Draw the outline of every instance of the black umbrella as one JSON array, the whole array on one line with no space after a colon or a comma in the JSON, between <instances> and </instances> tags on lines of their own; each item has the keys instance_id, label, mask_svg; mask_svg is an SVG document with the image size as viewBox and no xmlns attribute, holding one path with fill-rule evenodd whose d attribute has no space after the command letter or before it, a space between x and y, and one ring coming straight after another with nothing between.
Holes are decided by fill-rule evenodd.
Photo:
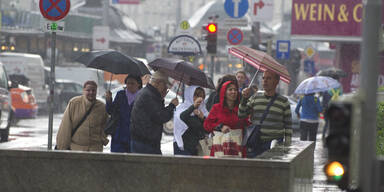
<instances>
[{"instance_id":1,"label":"black umbrella","mask_svg":"<svg viewBox=\"0 0 384 192\"><path fill-rule=\"evenodd\" d=\"M344 71L340 69L333 67L329 68L323 70L321 70L315 75L320 76L326 76L331 77L335 79L338 79L342 77L346 77L347 75L348 74Z\"/></svg>"},{"instance_id":2,"label":"black umbrella","mask_svg":"<svg viewBox=\"0 0 384 192\"><path fill-rule=\"evenodd\" d=\"M215 88L212 79L208 77L205 73L196 67L191 63L180 59L168 58L158 58L148 64L152 69L156 71L159 70L165 73L170 77L188 85L194 85L213 89Z\"/></svg>"},{"instance_id":3,"label":"black umbrella","mask_svg":"<svg viewBox=\"0 0 384 192\"><path fill-rule=\"evenodd\" d=\"M145 64L138 60L132 57L123 54L117 51L111 50L101 50L99 51L94 51L88 52L75 59L75 61L85 64L87 67L94 68L110 72L114 74L129 74L138 76L142 76L146 74L151 74Z\"/></svg>"}]
</instances>

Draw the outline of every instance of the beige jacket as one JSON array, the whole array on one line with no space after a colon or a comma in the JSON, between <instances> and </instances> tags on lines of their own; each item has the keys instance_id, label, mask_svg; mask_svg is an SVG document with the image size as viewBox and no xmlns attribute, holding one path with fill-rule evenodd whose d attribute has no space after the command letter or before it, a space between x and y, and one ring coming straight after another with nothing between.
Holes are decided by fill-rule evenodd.
<instances>
[{"instance_id":1,"label":"beige jacket","mask_svg":"<svg viewBox=\"0 0 384 192\"><path fill-rule=\"evenodd\" d=\"M84 121L77 130L73 137L71 139L71 132L75 127L81 120L93 103L87 100L85 96L78 96L73 98L72 98L68 104L63 116L56 139L56 145L59 150L64 150L70 148L71 150L88 151L103 151L103 145L108 145L108 140L104 133L104 129L108 116L108 115L105 109L105 104L100 101L96 100L96 102L87 118Z\"/></svg>"}]
</instances>

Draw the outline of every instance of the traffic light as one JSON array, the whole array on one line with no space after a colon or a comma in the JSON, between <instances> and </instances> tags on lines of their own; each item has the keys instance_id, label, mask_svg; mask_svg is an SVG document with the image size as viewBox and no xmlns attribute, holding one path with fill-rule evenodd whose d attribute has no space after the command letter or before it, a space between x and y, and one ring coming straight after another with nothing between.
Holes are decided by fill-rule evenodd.
<instances>
[{"instance_id":1,"label":"traffic light","mask_svg":"<svg viewBox=\"0 0 384 192\"><path fill-rule=\"evenodd\" d=\"M211 54L216 54L217 52L217 29L218 31L217 23L210 23L204 26L203 25L203 29L207 32L206 38L205 38L207 41L207 52Z\"/></svg>"},{"instance_id":2,"label":"traffic light","mask_svg":"<svg viewBox=\"0 0 384 192\"><path fill-rule=\"evenodd\" d=\"M326 139L325 143L328 150L328 161L324 167L324 171L327 177L327 182L336 184L341 190L352 190L357 187L357 182L358 169L359 137L361 125L361 107L357 98L353 96L349 98L342 98L338 101L331 102L325 114L327 119L329 120L329 133Z\"/></svg>"}]
</instances>

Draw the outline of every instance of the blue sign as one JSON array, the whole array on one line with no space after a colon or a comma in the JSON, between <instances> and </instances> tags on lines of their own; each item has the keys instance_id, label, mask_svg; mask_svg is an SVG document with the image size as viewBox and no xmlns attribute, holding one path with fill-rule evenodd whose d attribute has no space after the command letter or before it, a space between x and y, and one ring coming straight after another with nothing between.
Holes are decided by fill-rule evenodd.
<instances>
[{"instance_id":1,"label":"blue sign","mask_svg":"<svg viewBox=\"0 0 384 192\"><path fill-rule=\"evenodd\" d=\"M244 16L248 11L249 3L248 5L248 0L225 0L224 7L225 10L228 15L233 18L240 18Z\"/></svg>"},{"instance_id":2,"label":"blue sign","mask_svg":"<svg viewBox=\"0 0 384 192\"><path fill-rule=\"evenodd\" d=\"M243 41L244 35L242 31L240 29L236 28L232 28L232 29L228 31L227 35L227 39L229 43L233 45L237 45L241 43Z\"/></svg>"},{"instance_id":3,"label":"blue sign","mask_svg":"<svg viewBox=\"0 0 384 192\"><path fill-rule=\"evenodd\" d=\"M277 40L276 45L277 43L276 48L277 46L276 51L276 57L279 59L289 59L290 55L290 41L286 40Z\"/></svg>"},{"instance_id":4,"label":"blue sign","mask_svg":"<svg viewBox=\"0 0 384 192\"><path fill-rule=\"evenodd\" d=\"M57 21L65 17L68 13L70 9L70 0L55 0L57 1L49 0L40 0L39 5L42 16L49 20L53 21Z\"/></svg>"},{"instance_id":5,"label":"blue sign","mask_svg":"<svg viewBox=\"0 0 384 192\"><path fill-rule=\"evenodd\" d=\"M315 75L316 73L315 64L314 66L314 61L312 60L305 60L304 63L304 72L309 73L307 74Z\"/></svg>"}]
</instances>

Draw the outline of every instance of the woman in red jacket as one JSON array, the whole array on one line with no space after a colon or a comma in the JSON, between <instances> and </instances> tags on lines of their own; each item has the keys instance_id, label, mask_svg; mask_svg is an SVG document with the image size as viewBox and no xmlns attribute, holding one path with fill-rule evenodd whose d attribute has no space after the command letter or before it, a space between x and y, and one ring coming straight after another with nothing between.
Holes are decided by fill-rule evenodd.
<instances>
[{"instance_id":1,"label":"woman in red jacket","mask_svg":"<svg viewBox=\"0 0 384 192\"><path fill-rule=\"evenodd\" d=\"M211 132L216 131L220 131L223 133L227 133L234 129L239 129L243 130L248 124L249 126L248 118L240 119L238 117L238 107L240 99L239 98L238 85L231 81L226 81L222 86L220 90L220 103L214 104L208 116L204 122L204 127L206 131ZM211 156L214 156L214 152L216 151L215 146L212 146L211 152ZM243 158L245 154L244 148L241 148Z\"/></svg>"}]
</instances>

